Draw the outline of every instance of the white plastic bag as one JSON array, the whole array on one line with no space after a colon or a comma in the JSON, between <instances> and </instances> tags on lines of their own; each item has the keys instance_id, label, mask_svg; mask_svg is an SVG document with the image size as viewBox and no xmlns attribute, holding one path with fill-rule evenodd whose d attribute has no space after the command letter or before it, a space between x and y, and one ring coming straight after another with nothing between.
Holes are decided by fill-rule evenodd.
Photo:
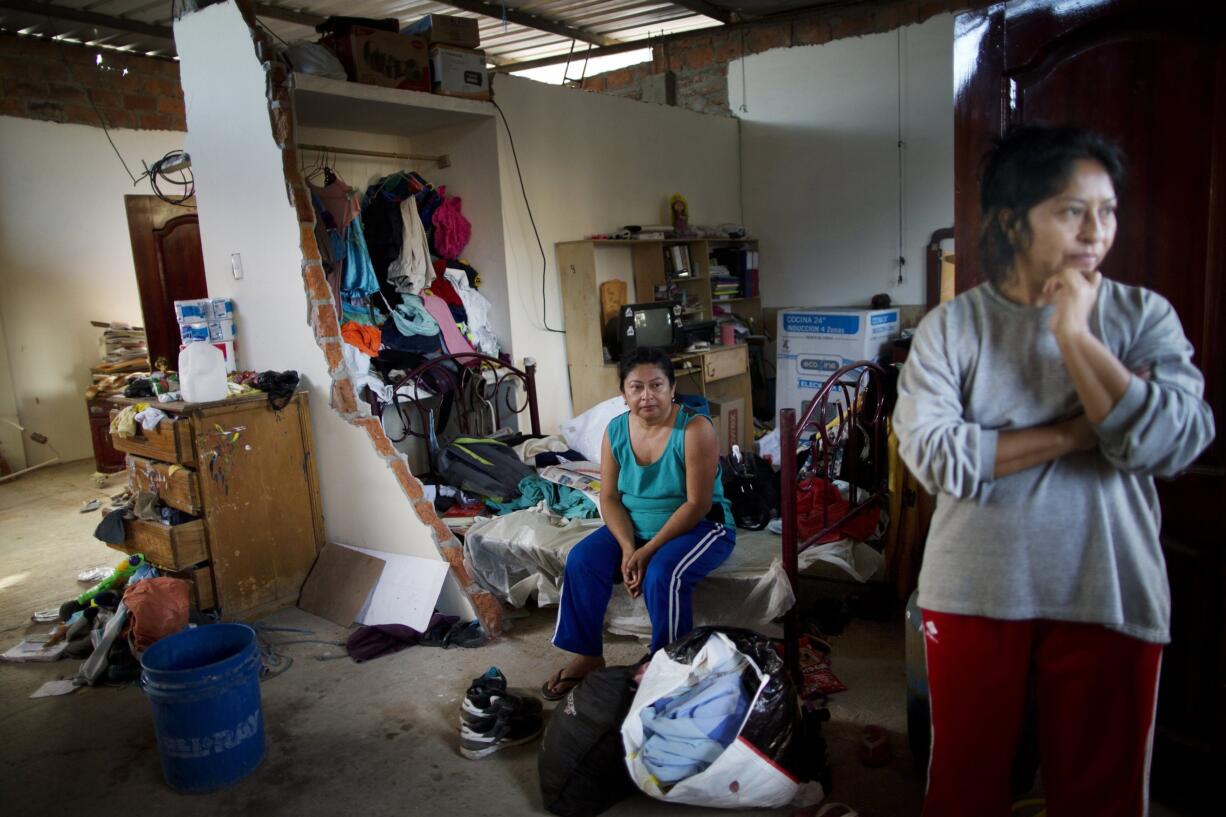
<instances>
[{"instance_id":1,"label":"white plastic bag","mask_svg":"<svg viewBox=\"0 0 1226 817\"><path fill-rule=\"evenodd\" d=\"M643 677L622 729L628 770L639 789L657 800L702 806L733 809L772 808L788 805L803 806L815 804L824 798L824 790L818 781L802 783L744 738L745 725L760 708L760 699L772 680L750 657L741 653L729 638L720 632L712 632L690 663L675 662L664 649L656 653ZM747 666L744 677L757 677L757 688L745 690L751 697L737 738L705 769L668 787L662 787L644 763L643 749L646 738L641 713L644 708L693 686L706 677L717 667L726 667L739 654Z\"/></svg>"}]
</instances>

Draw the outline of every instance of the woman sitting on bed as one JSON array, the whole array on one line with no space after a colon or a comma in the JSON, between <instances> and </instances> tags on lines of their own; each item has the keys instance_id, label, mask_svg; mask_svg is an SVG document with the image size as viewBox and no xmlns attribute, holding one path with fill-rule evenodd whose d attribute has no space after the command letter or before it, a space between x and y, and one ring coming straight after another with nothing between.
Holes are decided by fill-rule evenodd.
<instances>
[{"instance_id":1,"label":"woman sitting on bed","mask_svg":"<svg viewBox=\"0 0 1226 817\"><path fill-rule=\"evenodd\" d=\"M603 441L601 460L601 512L605 525L578 543L568 554L553 645L576 655L543 685L541 692L548 700L559 700L587 674L603 666L602 626L613 585L621 579L632 597L644 596L652 626L652 653L685 634L692 628L691 593L697 582L722 563L733 550L736 529L720 483L717 436L711 421L674 402L675 377L671 359L659 349L641 349L623 358L618 369L620 389L630 411L611 420Z\"/></svg>"}]
</instances>

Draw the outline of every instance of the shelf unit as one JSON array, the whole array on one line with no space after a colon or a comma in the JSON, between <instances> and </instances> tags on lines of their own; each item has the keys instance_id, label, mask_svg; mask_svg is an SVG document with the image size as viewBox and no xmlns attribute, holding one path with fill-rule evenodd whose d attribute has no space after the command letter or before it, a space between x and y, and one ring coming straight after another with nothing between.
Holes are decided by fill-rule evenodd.
<instances>
[{"instance_id":1,"label":"shelf unit","mask_svg":"<svg viewBox=\"0 0 1226 817\"><path fill-rule=\"evenodd\" d=\"M762 309L759 295L718 298L713 295L711 283L711 255L715 250L725 248L758 250L757 239L676 239L661 241L640 241L620 242L638 245L632 252L632 263L638 300L650 300L657 287L670 286L683 295L686 304L701 310L702 316L694 320L713 320L722 316L714 313L714 306L719 305L749 322L752 332L762 333ZM666 254L677 245L687 247L693 275L683 278L669 278ZM610 242L593 242L602 245Z\"/></svg>"}]
</instances>

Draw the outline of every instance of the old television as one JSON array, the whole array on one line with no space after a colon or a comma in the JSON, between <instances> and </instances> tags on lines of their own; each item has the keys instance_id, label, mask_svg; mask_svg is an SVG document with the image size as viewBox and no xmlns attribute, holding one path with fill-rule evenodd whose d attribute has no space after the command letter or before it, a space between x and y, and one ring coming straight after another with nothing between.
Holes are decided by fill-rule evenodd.
<instances>
[{"instance_id":1,"label":"old television","mask_svg":"<svg viewBox=\"0 0 1226 817\"><path fill-rule=\"evenodd\" d=\"M681 305L671 301L627 304L620 307L618 313L606 323L604 334L605 345L611 358L616 360L640 348L654 347L669 352L677 351L678 330L681 320Z\"/></svg>"}]
</instances>

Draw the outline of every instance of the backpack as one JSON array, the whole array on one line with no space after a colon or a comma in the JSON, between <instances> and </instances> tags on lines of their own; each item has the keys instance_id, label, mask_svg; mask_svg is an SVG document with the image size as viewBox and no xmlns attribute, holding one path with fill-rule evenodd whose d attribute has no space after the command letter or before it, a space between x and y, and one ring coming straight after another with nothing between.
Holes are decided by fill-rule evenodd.
<instances>
[{"instance_id":1,"label":"backpack","mask_svg":"<svg viewBox=\"0 0 1226 817\"><path fill-rule=\"evenodd\" d=\"M760 530L766 527L772 518L779 514L780 500L779 478L767 461L755 454L743 455L738 446L734 446L732 454L721 458L721 482L725 498L730 503L734 520L737 526L749 530Z\"/></svg>"},{"instance_id":2,"label":"backpack","mask_svg":"<svg viewBox=\"0 0 1226 817\"><path fill-rule=\"evenodd\" d=\"M435 469L443 481L464 491L492 498L509 499L519 496L519 484L522 479L535 474L535 470L521 461L513 449L502 442L494 439L462 436L455 438L437 452Z\"/></svg>"},{"instance_id":3,"label":"backpack","mask_svg":"<svg viewBox=\"0 0 1226 817\"><path fill-rule=\"evenodd\" d=\"M539 778L543 804L547 810L562 817L594 817L637 790L626 767L621 728L637 689L633 679L638 666L605 667L590 673L563 700L554 710L543 736L538 764Z\"/></svg>"}]
</instances>

